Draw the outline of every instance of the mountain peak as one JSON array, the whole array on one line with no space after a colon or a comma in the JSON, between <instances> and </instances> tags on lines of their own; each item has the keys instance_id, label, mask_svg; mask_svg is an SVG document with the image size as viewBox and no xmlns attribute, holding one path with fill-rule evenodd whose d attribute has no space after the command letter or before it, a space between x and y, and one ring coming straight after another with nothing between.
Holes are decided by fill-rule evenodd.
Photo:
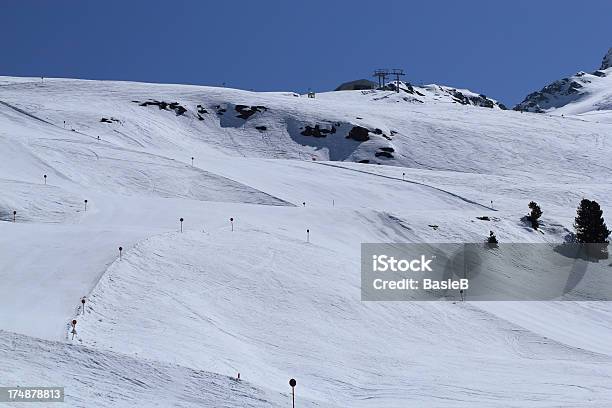
<instances>
[{"instance_id":1,"label":"mountain peak","mask_svg":"<svg viewBox=\"0 0 612 408\"><path fill-rule=\"evenodd\" d=\"M612 48L610 48L605 56L604 56L600 70L604 70L612 67Z\"/></svg>"}]
</instances>

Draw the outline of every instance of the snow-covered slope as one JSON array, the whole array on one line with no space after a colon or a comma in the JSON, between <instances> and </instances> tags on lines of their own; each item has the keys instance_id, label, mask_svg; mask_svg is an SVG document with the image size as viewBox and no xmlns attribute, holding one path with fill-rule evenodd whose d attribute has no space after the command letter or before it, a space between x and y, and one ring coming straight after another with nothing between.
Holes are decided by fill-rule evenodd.
<instances>
[{"instance_id":1,"label":"snow-covered slope","mask_svg":"<svg viewBox=\"0 0 612 408\"><path fill-rule=\"evenodd\" d=\"M13 386L31 386L35 384L64 387L66 394L64 403L54 403L46 406L59 405L74 407L115 407L119 406L162 407L178 406L183 407L285 407L288 396L258 387L246 381L238 381L234 378L205 371L191 369L177 365L130 357L122 354L98 350L60 342L37 339L0 330L0 371L2 375L2 384ZM299 405L309 407L330 407L328 405L301 399ZM43 403L17 404L2 403L6 406L44 406Z\"/></svg>"},{"instance_id":2,"label":"snow-covered slope","mask_svg":"<svg viewBox=\"0 0 612 408\"><path fill-rule=\"evenodd\" d=\"M5 77L0 79L0 281L0 368L5 385L66 385L68 406L276 406L289 404L287 379L296 377L299 406L342 407L402 407L410 405L444 407L600 407L612 404L612 348L603 339L610 338L612 309L606 302L457 303L367 302L360 301L360 243L365 242L481 242L493 229L501 242L560 242L570 236L575 208L582 196L598 200L607 216L612 209L610 124L500 109L495 101L470 92L434 85L393 90L322 92L313 99L291 93L256 93L231 89L177 85ZM544 211L541 231L535 232L521 221L530 200L538 200ZM78 319L76 339L69 333L69 321ZM240 371L244 383L229 379ZM85 311L80 308L80 297L87 296Z\"/></svg>"},{"instance_id":3,"label":"snow-covered slope","mask_svg":"<svg viewBox=\"0 0 612 408\"><path fill-rule=\"evenodd\" d=\"M411 95L408 97L404 96L402 100L420 103L430 103L434 101L460 104L483 107L494 109L507 109L503 104L482 94L476 93L467 89L459 89L435 84L431 84L422 86L414 86L408 83L401 81L394 81L382 87L385 90L397 91L399 87L399 93Z\"/></svg>"},{"instance_id":4,"label":"snow-covered slope","mask_svg":"<svg viewBox=\"0 0 612 408\"><path fill-rule=\"evenodd\" d=\"M612 47L603 59L600 69L591 73L581 71L574 75L554 82L546 86L542 90L532 93L516 106L514 110L544 113L545 112L557 115L575 115L583 120L612 122Z\"/></svg>"}]
</instances>

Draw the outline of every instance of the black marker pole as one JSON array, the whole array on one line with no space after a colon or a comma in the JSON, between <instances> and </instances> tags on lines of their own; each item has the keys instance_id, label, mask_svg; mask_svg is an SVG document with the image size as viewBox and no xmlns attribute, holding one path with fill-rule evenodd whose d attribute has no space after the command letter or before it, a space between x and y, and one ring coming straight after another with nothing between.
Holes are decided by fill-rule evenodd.
<instances>
[{"instance_id":1,"label":"black marker pole","mask_svg":"<svg viewBox=\"0 0 612 408\"><path fill-rule=\"evenodd\" d=\"M289 385L291 386L292 390L292 408L295 408L295 392L296 380L292 378L291 380L290 378Z\"/></svg>"},{"instance_id":2,"label":"black marker pole","mask_svg":"<svg viewBox=\"0 0 612 408\"><path fill-rule=\"evenodd\" d=\"M71 325L72 323L72 332L71 330L72 336L72 340L74 340L74 336L76 335L76 328L77 320L72 320Z\"/></svg>"}]
</instances>

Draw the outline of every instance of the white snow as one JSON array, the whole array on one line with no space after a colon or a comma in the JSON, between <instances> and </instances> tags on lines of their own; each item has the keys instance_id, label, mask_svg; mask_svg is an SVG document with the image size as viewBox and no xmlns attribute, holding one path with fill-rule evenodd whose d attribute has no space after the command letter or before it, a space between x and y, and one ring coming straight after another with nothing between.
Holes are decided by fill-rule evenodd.
<instances>
[{"instance_id":1,"label":"white snow","mask_svg":"<svg viewBox=\"0 0 612 408\"><path fill-rule=\"evenodd\" d=\"M606 215L612 214L610 123L585 120L581 111L561 116L519 112L454 103L442 86L418 87L423 96L387 91L350 91L319 93L312 99L290 93L257 93L224 88L78 80L0 77L0 281L0 385L65 385L68 406L289 406L289 378L296 377L299 406L350 407L602 407L612 404L612 307L606 302L361 302L360 297L359 245L363 242L481 242L493 229L501 242L560 242L570 233L576 206L582 197L597 199ZM532 199L544 208L542 233L533 231L520 221ZM186 113L139 104L150 100L180 103ZM235 105L264 106L245 121L236 117ZM361 142L345 138L355 125L369 129L369 141ZM337 130L319 138L300 134L305 125ZM77 335L72 341L69 323L77 318ZM381 148L392 149L393 158L377 155ZM79 299L88 296L84 314ZM244 381L231 380L239 371Z\"/></svg>"}]
</instances>

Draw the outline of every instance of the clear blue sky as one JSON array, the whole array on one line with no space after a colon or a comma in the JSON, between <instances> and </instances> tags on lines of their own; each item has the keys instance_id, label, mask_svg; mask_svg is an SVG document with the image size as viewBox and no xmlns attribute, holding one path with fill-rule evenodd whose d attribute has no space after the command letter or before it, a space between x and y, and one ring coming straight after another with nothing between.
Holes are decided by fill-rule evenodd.
<instances>
[{"instance_id":1,"label":"clear blue sky","mask_svg":"<svg viewBox=\"0 0 612 408\"><path fill-rule=\"evenodd\" d=\"M47 1L5 0L0 8L0 75L63 77L220 85L259 90L328 90L347 80L368 77L375 68L404 68L411 83L432 82L471 89L513 105L530 92L553 80L579 71L598 68L605 51L612 46L612 1L521 0L503 1L386 1L282 0L120 1Z\"/></svg>"}]
</instances>

